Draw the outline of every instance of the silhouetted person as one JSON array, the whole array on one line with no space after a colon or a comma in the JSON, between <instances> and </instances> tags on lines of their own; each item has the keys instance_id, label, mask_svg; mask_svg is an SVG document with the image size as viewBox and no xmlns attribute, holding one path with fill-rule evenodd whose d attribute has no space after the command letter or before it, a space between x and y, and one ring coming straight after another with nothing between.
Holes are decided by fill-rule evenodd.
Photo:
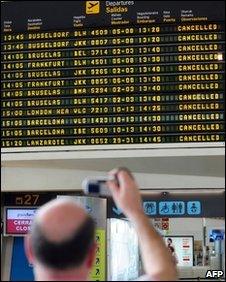
<instances>
[{"instance_id":1,"label":"silhouetted person","mask_svg":"<svg viewBox=\"0 0 226 282\"><path fill-rule=\"evenodd\" d=\"M179 208L179 213L183 213L182 212L183 207L181 203L180 202L178 206Z\"/></svg>"},{"instance_id":2,"label":"silhouetted person","mask_svg":"<svg viewBox=\"0 0 226 282\"><path fill-rule=\"evenodd\" d=\"M174 202L172 206L173 213L176 213L177 211L177 206Z\"/></svg>"}]
</instances>

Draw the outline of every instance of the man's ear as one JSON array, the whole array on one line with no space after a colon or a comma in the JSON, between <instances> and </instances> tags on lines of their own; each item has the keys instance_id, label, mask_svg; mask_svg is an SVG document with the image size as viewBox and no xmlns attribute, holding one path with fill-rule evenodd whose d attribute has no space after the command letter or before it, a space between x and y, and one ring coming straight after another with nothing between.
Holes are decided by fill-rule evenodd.
<instances>
[{"instance_id":1,"label":"man's ear","mask_svg":"<svg viewBox=\"0 0 226 282\"><path fill-rule=\"evenodd\" d=\"M31 244L31 238L30 234L27 234L24 238L24 248L26 256L30 264L33 264L34 259L33 252Z\"/></svg>"},{"instance_id":2,"label":"man's ear","mask_svg":"<svg viewBox=\"0 0 226 282\"><path fill-rule=\"evenodd\" d=\"M86 263L87 268L91 269L93 265L95 260L96 254L97 245L95 241L90 248L89 252L87 256Z\"/></svg>"}]
</instances>

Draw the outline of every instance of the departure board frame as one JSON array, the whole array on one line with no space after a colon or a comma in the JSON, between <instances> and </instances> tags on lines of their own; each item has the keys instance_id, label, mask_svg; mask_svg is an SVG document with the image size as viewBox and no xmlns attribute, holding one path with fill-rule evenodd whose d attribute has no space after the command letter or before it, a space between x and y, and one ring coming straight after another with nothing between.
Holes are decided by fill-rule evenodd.
<instances>
[{"instance_id":1,"label":"departure board frame","mask_svg":"<svg viewBox=\"0 0 226 282\"><path fill-rule=\"evenodd\" d=\"M202 1L73 1L36 1L28 2L2 2L1 26L2 70L1 74L2 84L1 101L2 153L54 151L147 149L194 148L209 148L224 147L225 113L224 109L225 97L225 66L224 62L225 50L225 26L224 1L207 1L204 6Z\"/></svg>"}]
</instances>

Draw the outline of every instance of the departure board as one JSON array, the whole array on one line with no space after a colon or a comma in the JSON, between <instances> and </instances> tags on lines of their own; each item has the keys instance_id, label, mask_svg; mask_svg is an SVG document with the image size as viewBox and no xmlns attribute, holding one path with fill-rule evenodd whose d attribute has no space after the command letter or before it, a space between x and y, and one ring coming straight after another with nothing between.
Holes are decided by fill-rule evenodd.
<instances>
[{"instance_id":1,"label":"departure board","mask_svg":"<svg viewBox=\"0 0 226 282\"><path fill-rule=\"evenodd\" d=\"M220 143L224 142L225 58L225 18L223 1L209 1L205 2L193 1L70 1L39 1L22 2L7 2L2 4L1 27L2 31L1 42L1 109L2 149L18 148L63 147L78 148L82 145L117 145L146 144L177 144Z\"/></svg>"}]
</instances>

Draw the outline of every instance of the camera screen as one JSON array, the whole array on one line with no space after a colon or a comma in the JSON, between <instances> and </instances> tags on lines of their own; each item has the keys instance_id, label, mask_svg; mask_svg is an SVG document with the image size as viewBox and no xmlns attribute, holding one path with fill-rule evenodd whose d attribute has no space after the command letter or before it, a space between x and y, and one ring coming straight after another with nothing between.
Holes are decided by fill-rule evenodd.
<instances>
[{"instance_id":1,"label":"camera screen","mask_svg":"<svg viewBox=\"0 0 226 282\"><path fill-rule=\"evenodd\" d=\"M88 189L89 193L99 193L100 191L100 187L98 183L89 183Z\"/></svg>"}]
</instances>

